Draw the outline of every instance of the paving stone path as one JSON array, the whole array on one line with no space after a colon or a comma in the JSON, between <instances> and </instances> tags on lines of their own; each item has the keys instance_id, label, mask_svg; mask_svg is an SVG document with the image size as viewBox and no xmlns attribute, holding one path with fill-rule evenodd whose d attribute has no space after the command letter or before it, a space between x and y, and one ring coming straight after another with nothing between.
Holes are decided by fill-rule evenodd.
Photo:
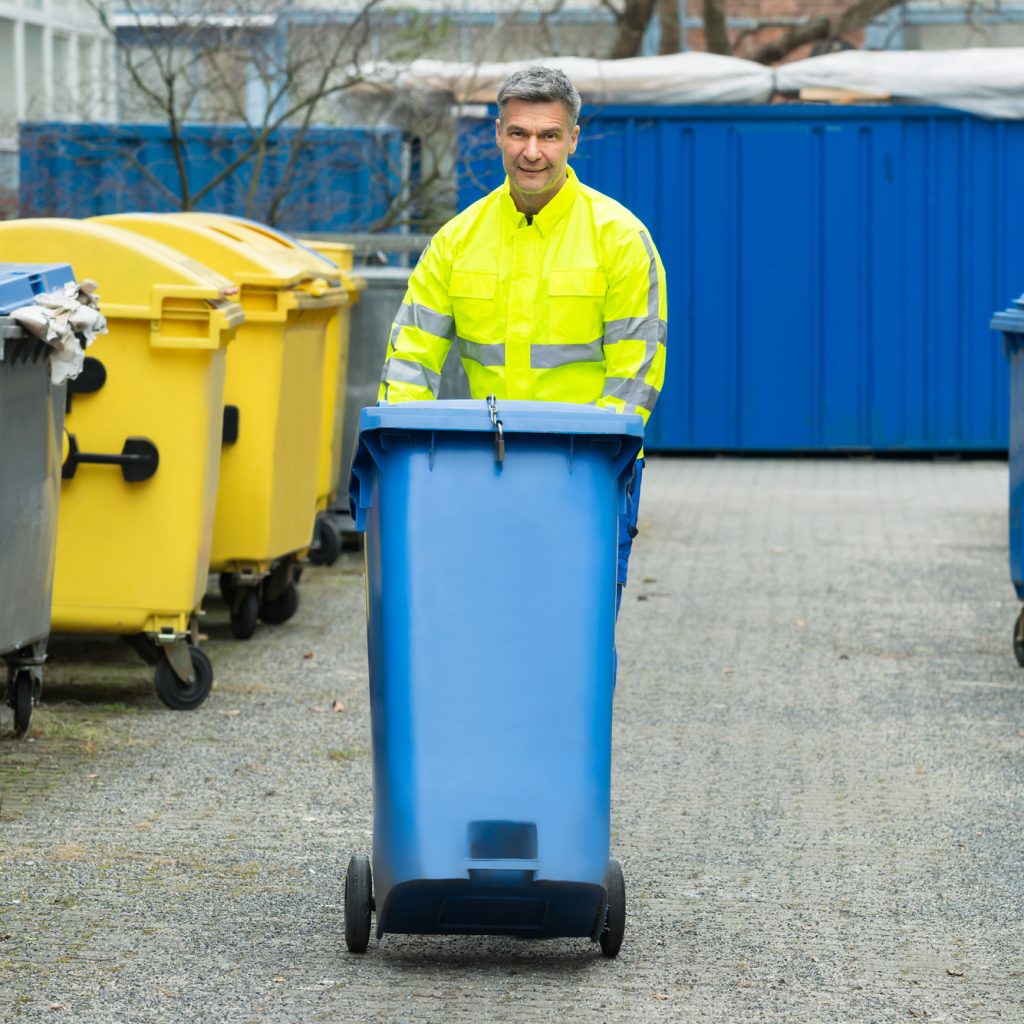
<instances>
[{"instance_id":1,"label":"paving stone path","mask_svg":"<svg viewBox=\"0 0 1024 1024\"><path fill-rule=\"evenodd\" d=\"M207 627L219 682L209 702L192 714L165 712L150 693L148 671L129 655L113 654L86 667L57 653L47 684L46 701L121 702L100 752L56 766L43 759L0 777L0 1021L148 1022L749 1022L1024 1022L1024 676L1009 647L1016 604L1005 569L1006 466L995 462L653 458L645 475L641 527L620 622L613 786L613 847L627 874L629 922L622 956L609 963L588 942L388 936L361 958L344 952L341 877L351 850L369 850L371 824L369 734L361 560L355 555L303 577L300 615L244 644L231 641L224 606L211 594ZM34 748L2 738L0 765Z\"/></svg>"}]
</instances>

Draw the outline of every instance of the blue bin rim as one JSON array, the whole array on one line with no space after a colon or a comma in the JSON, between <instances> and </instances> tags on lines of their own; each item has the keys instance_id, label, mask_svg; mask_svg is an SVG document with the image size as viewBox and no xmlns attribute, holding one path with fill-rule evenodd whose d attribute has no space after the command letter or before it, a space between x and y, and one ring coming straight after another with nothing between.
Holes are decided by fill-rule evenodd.
<instances>
[{"instance_id":1,"label":"blue bin rim","mask_svg":"<svg viewBox=\"0 0 1024 1024\"><path fill-rule=\"evenodd\" d=\"M496 408L505 434L515 433L568 434L615 436L643 440L644 422L638 414L622 414L592 406L570 403L511 400L496 400ZM472 432L488 433L493 431L487 400L455 399L383 404L362 409L359 418L359 433L384 429Z\"/></svg>"},{"instance_id":2,"label":"blue bin rim","mask_svg":"<svg viewBox=\"0 0 1024 1024\"><path fill-rule=\"evenodd\" d=\"M32 263L0 262L0 314L6 315L16 309L33 304L35 295L55 290L67 283L75 280L73 271L68 263Z\"/></svg>"},{"instance_id":3,"label":"blue bin rim","mask_svg":"<svg viewBox=\"0 0 1024 1024\"><path fill-rule=\"evenodd\" d=\"M1013 301L1010 307L994 314L990 324L990 329L1013 334L1024 334L1024 294Z\"/></svg>"}]
</instances>

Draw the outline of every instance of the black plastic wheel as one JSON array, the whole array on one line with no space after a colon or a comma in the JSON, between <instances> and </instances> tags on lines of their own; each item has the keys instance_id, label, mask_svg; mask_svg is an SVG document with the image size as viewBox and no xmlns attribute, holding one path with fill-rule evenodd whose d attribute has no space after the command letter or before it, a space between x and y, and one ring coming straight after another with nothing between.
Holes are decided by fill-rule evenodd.
<instances>
[{"instance_id":1,"label":"black plastic wheel","mask_svg":"<svg viewBox=\"0 0 1024 1024\"><path fill-rule=\"evenodd\" d=\"M603 955L610 958L617 956L621 948L625 932L625 922L626 914L624 877L618 860L610 859L604 883L608 894L608 909L604 929L599 939Z\"/></svg>"},{"instance_id":2,"label":"black plastic wheel","mask_svg":"<svg viewBox=\"0 0 1024 1024\"><path fill-rule=\"evenodd\" d=\"M248 640L254 635L258 622L260 607L259 597L255 587L247 587L240 598L236 597L237 607L232 607L230 618L232 635L237 639L242 640Z\"/></svg>"},{"instance_id":3,"label":"black plastic wheel","mask_svg":"<svg viewBox=\"0 0 1024 1024\"><path fill-rule=\"evenodd\" d=\"M357 854L351 857L346 874L344 914L345 918L345 937L348 950L353 953L365 953L369 943L371 927L372 895L372 879L369 859L365 855Z\"/></svg>"},{"instance_id":4,"label":"black plastic wheel","mask_svg":"<svg viewBox=\"0 0 1024 1024\"><path fill-rule=\"evenodd\" d=\"M1013 640L1013 650L1019 665L1024 668L1024 609L1022 609L1014 625Z\"/></svg>"},{"instance_id":5,"label":"black plastic wheel","mask_svg":"<svg viewBox=\"0 0 1024 1024\"><path fill-rule=\"evenodd\" d=\"M214 675L212 665L205 652L194 646L188 646L195 675L195 683L189 684L180 679L173 669L166 657L157 665L154 676L154 684L158 697L168 707L175 710L193 710L205 701L212 689Z\"/></svg>"},{"instance_id":6,"label":"black plastic wheel","mask_svg":"<svg viewBox=\"0 0 1024 1024\"><path fill-rule=\"evenodd\" d=\"M12 689L11 700L14 713L14 732L16 736L23 736L28 730L30 726L33 708L33 680L29 671L18 671L11 685Z\"/></svg>"},{"instance_id":7,"label":"black plastic wheel","mask_svg":"<svg viewBox=\"0 0 1024 1024\"><path fill-rule=\"evenodd\" d=\"M316 565L332 566L337 560L341 552L342 544L340 532L333 522L325 516L321 516L316 522L314 544L309 553L309 561Z\"/></svg>"},{"instance_id":8,"label":"black plastic wheel","mask_svg":"<svg viewBox=\"0 0 1024 1024\"><path fill-rule=\"evenodd\" d=\"M279 595L271 600L264 600L259 606L259 618L266 623L276 625L282 624L290 620L295 614L299 606L299 600L298 587L293 583L289 583Z\"/></svg>"},{"instance_id":9,"label":"black plastic wheel","mask_svg":"<svg viewBox=\"0 0 1024 1024\"><path fill-rule=\"evenodd\" d=\"M218 585L220 593L225 603L231 605L237 589L237 583L235 575L229 572L221 572L218 577Z\"/></svg>"}]
</instances>

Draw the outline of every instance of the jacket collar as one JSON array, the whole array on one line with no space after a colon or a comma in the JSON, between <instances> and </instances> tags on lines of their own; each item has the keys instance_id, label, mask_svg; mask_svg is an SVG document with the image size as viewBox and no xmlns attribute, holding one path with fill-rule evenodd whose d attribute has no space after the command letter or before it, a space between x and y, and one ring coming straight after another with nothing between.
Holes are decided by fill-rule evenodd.
<instances>
[{"instance_id":1,"label":"jacket collar","mask_svg":"<svg viewBox=\"0 0 1024 1024\"><path fill-rule=\"evenodd\" d=\"M567 175L565 183L546 205L533 217L533 225L537 227L542 236L547 236L570 209L580 190L579 181L572 168L567 165ZM502 190L502 200L507 212L514 218L516 227L525 221L525 215L516 208L511 194L509 180L507 175Z\"/></svg>"}]
</instances>

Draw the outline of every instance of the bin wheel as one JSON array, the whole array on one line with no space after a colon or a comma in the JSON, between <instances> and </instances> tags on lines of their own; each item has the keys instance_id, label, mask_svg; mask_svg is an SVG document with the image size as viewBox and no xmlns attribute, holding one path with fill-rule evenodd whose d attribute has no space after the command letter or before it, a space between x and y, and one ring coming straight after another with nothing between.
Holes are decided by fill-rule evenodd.
<instances>
[{"instance_id":1,"label":"bin wheel","mask_svg":"<svg viewBox=\"0 0 1024 1024\"><path fill-rule=\"evenodd\" d=\"M237 588L237 584L235 575L229 572L220 572L218 579L218 584L220 593L223 599L228 605L232 605Z\"/></svg>"},{"instance_id":2,"label":"bin wheel","mask_svg":"<svg viewBox=\"0 0 1024 1024\"><path fill-rule=\"evenodd\" d=\"M605 879L605 885L608 896L608 908L604 928L599 938L600 946L604 956L611 958L618 956L624 937L626 912L624 879L621 867L617 860L610 859Z\"/></svg>"},{"instance_id":3,"label":"bin wheel","mask_svg":"<svg viewBox=\"0 0 1024 1024\"><path fill-rule=\"evenodd\" d=\"M248 640L254 635L257 625L260 612L260 602L256 587L249 587L241 597L237 607L232 607L230 619L232 633L235 638L241 640Z\"/></svg>"},{"instance_id":4,"label":"bin wheel","mask_svg":"<svg viewBox=\"0 0 1024 1024\"><path fill-rule=\"evenodd\" d=\"M299 598L298 589L294 583L290 583L278 596L270 600L264 600L259 606L258 613L261 620L268 624L279 625L289 621L295 614L299 606Z\"/></svg>"},{"instance_id":5,"label":"bin wheel","mask_svg":"<svg viewBox=\"0 0 1024 1024\"><path fill-rule=\"evenodd\" d=\"M372 877L369 859L365 855L358 854L351 856L346 875L344 913L346 946L351 953L365 953L369 943L371 927L372 893Z\"/></svg>"},{"instance_id":6,"label":"bin wheel","mask_svg":"<svg viewBox=\"0 0 1024 1024\"><path fill-rule=\"evenodd\" d=\"M309 561L316 565L332 566L337 560L341 552L341 536L340 532L333 522L325 516L321 516L316 522L314 544L309 553Z\"/></svg>"},{"instance_id":7,"label":"bin wheel","mask_svg":"<svg viewBox=\"0 0 1024 1024\"><path fill-rule=\"evenodd\" d=\"M30 726L33 708L33 680L31 674L27 671L17 672L11 685L11 703L14 713L14 734L19 737L27 733Z\"/></svg>"},{"instance_id":8,"label":"bin wheel","mask_svg":"<svg viewBox=\"0 0 1024 1024\"><path fill-rule=\"evenodd\" d=\"M1024 668L1024 609L1022 609L1015 622L1013 636L1013 648L1018 664Z\"/></svg>"},{"instance_id":9,"label":"bin wheel","mask_svg":"<svg viewBox=\"0 0 1024 1024\"><path fill-rule=\"evenodd\" d=\"M175 710L193 710L203 703L211 692L214 679L213 667L205 652L194 646L189 646L189 652L196 678L194 684L189 684L180 679L173 669L166 657L155 667L154 684L158 697L168 707Z\"/></svg>"}]
</instances>

